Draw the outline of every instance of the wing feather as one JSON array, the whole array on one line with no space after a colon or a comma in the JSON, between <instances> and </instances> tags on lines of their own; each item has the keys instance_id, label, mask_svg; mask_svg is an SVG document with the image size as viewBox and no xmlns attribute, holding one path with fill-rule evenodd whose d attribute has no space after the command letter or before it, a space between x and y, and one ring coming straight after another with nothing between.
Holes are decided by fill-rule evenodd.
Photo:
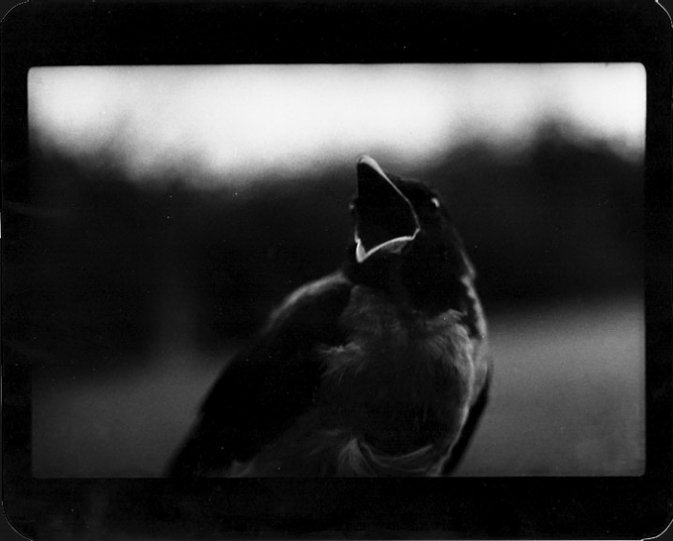
<instances>
[{"instance_id":1,"label":"wing feather","mask_svg":"<svg viewBox=\"0 0 673 541\"><path fill-rule=\"evenodd\" d=\"M184 445L171 465L170 474L179 477L201 475L226 470L232 462L248 460L292 425L294 421L312 405L315 393L320 382L323 368L315 352L318 345L337 345L345 339L338 320L348 301L352 284L340 271L319 280L305 285L290 295L272 315L267 326L258 339L251 347L235 356L211 389L202 406L200 419Z\"/></svg>"}]
</instances>

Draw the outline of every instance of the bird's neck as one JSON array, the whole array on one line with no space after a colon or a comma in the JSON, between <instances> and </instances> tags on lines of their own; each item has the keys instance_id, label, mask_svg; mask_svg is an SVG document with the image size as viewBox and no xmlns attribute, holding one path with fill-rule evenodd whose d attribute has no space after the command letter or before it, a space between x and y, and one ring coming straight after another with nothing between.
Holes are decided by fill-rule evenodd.
<instances>
[{"instance_id":1,"label":"bird's neck","mask_svg":"<svg viewBox=\"0 0 673 541\"><path fill-rule=\"evenodd\" d=\"M388 296L392 297L393 301L399 306L407 304L409 300L408 294L400 279L403 264L402 257L397 254L389 254L379 253L372 259L361 262L356 261L355 257L350 257L344 268L344 273L354 284L364 286L379 291Z\"/></svg>"},{"instance_id":2,"label":"bird's neck","mask_svg":"<svg viewBox=\"0 0 673 541\"><path fill-rule=\"evenodd\" d=\"M452 308L459 309L461 304L460 300L464 294L465 287L456 268L456 263L442 253L421 253L403 256L395 254L380 255L378 260L359 263L353 259L349 260L344 270L347 277L356 284L362 285L379 290L390 297L397 306L404 307L433 316Z\"/></svg>"}]
</instances>

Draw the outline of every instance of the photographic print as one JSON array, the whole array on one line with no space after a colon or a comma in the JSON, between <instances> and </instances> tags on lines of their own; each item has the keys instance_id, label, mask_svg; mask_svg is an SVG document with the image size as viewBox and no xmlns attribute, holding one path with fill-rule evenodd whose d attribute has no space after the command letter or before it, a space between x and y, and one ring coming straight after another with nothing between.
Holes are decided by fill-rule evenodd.
<instances>
[{"instance_id":1,"label":"photographic print","mask_svg":"<svg viewBox=\"0 0 673 541\"><path fill-rule=\"evenodd\" d=\"M172 65L33 67L28 74L28 113L34 222L14 300L22 316L4 331L13 345L32 359L32 474L37 478L416 476L490 477L639 476L645 472L644 168L647 74L641 63Z\"/></svg>"}]
</instances>

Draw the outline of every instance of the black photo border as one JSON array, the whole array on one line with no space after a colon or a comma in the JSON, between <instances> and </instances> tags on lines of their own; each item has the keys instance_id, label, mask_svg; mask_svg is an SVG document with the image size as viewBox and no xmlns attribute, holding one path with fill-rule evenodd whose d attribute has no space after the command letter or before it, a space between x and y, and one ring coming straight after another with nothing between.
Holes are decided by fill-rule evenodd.
<instances>
[{"instance_id":1,"label":"black photo border","mask_svg":"<svg viewBox=\"0 0 673 541\"><path fill-rule=\"evenodd\" d=\"M38 538L50 516L61 516L60 529L71 534L156 538L282 537L421 538L641 538L658 534L672 517L673 413L671 250L671 23L665 11L652 0L515 1L315 2L233 2L217 3L107 2L83 3L31 2L13 9L2 24L2 281L3 505L11 524L27 537ZM316 63L390 63L455 63L468 62L640 62L647 72L646 166L645 170L646 470L642 477L560 477L395 479L251 479L195 480L187 484L165 479L34 479L30 467L31 417L30 359L12 348L4 335L6 318L15 317L5 291L25 247L24 232L31 228L31 217L14 209L30 206L33 196L28 161L27 74L30 67L77 65ZM105 513L95 511L103 500Z\"/></svg>"}]
</instances>

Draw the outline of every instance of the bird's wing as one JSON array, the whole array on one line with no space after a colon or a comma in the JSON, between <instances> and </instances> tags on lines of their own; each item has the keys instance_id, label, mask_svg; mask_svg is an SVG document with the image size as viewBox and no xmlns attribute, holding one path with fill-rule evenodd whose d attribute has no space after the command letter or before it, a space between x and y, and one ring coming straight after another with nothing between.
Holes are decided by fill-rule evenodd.
<instances>
[{"instance_id":1,"label":"bird's wing","mask_svg":"<svg viewBox=\"0 0 673 541\"><path fill-rule=\"evenodd\" d=\"M466 421L463 427L459 437L452 448L450 456L443 466L442 475L449 475L454 472L462 460L471 442L477 427L488 402L491 377L492 377L490 369L486 374L484 382L475 401L472 405Z\"/></svg>"},{"instance_id":2,"label":"bird's wing","mask_svg":"<svg viewBox=\"0 0 673 541\"><path fill-rule=\"evenodd\" d=\"M244 461L252 457L266 444L272 441L289 427L297 417L311 407L322 373L321 361L314 352L319 344L336 345L345 339L338 320L349 299L352 283L339 271L318 281L307 284L290 295L277 311L273 313L266 328L255 343L247 350L235 356L213 387L202 406L200 419L186 443L173 462L170 473L179 477L201 475L225 469L235 460Z\"/></svg>"},{"instance_id":3,"label":"bird's wing","mask_svg":"<svg viewBox=\"0 0 673 541\"><path fill-rule=\"evenodd\" d=\"M463 322L466 326L473 345L473 357L475 372L474 395L468 416L458 439L452 448L450 458L444 463L442 475L449 475L456 469L461 462L471 442L488 402L490 385L492 377L492 358L487 351L487 336L486 322L481 302L474 286L474 281L476 277L472 263L468 261L467 273L461 279L464 289L461 303L464 315Z\"/></svg>"}]
</instances>

